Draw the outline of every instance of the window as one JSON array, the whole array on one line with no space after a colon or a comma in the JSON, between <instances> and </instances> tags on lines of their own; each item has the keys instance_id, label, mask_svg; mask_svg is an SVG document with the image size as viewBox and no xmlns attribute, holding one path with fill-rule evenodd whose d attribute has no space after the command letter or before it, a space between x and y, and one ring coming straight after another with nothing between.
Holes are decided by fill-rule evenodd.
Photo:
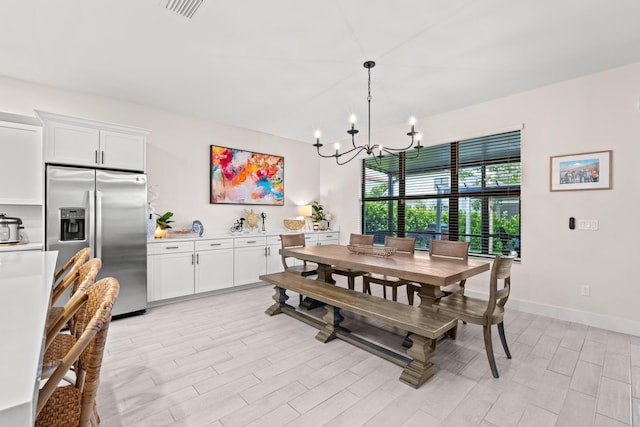
<instances>
[{"instance_id":1,"label":"window","mask_svg":"<svg viewBox=\"0 0 640 427\"><path fill-rule=\"evenodd\" d=\"M418 158L413 152L402 153L398 156L386 156L376 159L370 158L363 160L362 175L362 214L363 234L375 234L375 243L383 243L385 235L416 237L416 248L428 249L430 238L466 241L470 241L470 253L486 255L502 254L514 249L520 254L520 185L521 175L520 152L520 131L499 134L423 148Z\"/></svg>"}]
</instances>

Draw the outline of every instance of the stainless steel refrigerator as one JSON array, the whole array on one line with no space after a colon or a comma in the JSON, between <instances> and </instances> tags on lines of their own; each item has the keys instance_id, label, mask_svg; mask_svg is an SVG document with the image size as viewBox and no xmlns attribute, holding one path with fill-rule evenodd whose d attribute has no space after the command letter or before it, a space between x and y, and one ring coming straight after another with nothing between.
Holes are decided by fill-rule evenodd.
<instances>
[{"instance_id":1,"label":"stainless steel refrigerator","mask_svg":"<svg viewBox=\"0 0 640 427\"><path fill-rule=\"evenodd\" d=\"M57 270L81 248L91 247L92 257L100 258L103 263L98 278L115 277L120 282L120 292L113 309L113 316L137 314L145 312L147 299L146 270L146 196L147 192L146 175L139 173L75 167L69 167L46 165L46 250L59 250Z\"/></svg>"}]
</instances>

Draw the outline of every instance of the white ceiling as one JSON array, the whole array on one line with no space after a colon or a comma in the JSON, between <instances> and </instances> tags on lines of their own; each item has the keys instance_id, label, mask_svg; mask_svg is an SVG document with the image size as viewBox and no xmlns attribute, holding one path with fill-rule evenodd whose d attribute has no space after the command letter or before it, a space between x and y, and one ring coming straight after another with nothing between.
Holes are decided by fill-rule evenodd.
<instances>
[{"instance_id":1,"label":"white ceiling","mask_svg":"<svg viewBox=\"0 0 640 427\"><path fill-rule=\"evenodd\" d=\"M368 59L378 63L372 71L372 130L406 121L410 115L422 117L633 62L640 61L640 1L636 0L334 0L318 1L294 0L207 0L191 21L164 10L165 0L2 0L0 7L0 74L68 89L130 101L311 143L315 129L322 129L324 143L345 137L350 113L358 115L361 130L366 129L366 71L361 64Z\"/></svg>"}]
</instances>

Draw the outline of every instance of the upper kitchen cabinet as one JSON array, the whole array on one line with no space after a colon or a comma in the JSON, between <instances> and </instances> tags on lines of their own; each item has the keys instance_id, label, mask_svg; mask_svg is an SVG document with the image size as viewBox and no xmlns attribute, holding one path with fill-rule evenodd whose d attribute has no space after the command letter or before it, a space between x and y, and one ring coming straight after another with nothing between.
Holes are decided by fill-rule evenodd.
<instances>
[{"instance_id":1,"label":"upper kitchen cabinet","mask_svg":"<svg viewBox=\"0 0 640 427\"><path fill-rule=\"evenodd\" d=\"M40 121L33 117L4 113L0 113L0 151L3 160L0 169L0 205L37 205L42 204L43 187L42 154L42 127Z\"/></svg>"},{"instance_id":2,"label":"upper kitchen cabinet","mask_svg":"<svg viewBox=\"0 0 640 427\"><path fill-rule=\"evenodd\" d=\"M84 166L100 168L137 171L144 172L145 168L146 136L150 131L143 129L88 120L40 111L35 111L45 124L45 163Z\"/></svg>"}]
</instances>

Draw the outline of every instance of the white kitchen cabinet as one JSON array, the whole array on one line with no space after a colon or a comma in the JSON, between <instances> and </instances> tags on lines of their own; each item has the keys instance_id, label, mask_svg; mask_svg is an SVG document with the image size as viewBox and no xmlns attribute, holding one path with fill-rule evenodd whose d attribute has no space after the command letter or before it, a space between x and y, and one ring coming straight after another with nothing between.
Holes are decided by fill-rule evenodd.
<instances>
[{"instance_id":1,"label":"white kitchen cabinet","mask_svg":"<svg viewBox=\"0 0 640 427\"><path fill-rule=\"evenodd\" d=\"M232 268L234 261L233 239L216 239L214 240L204 240L195 242L195 293L205 292L232 287L234 284L234 269Z\"/></svg>"},{"instance_id":2,"label":"white kitchen cabinet","mask_svg":"<svg viewBox=\"0 0 640 427\"><path fill-rule=\"evenodd\" d=\"M247 284L259 282L258 276L266 273L266 255L267 251L266 242L266 237L262 236L249 236L235 239L234 260L234 285L237 286Z\"/></svg>"},{"instance_id":3,"label":"white kitchen cabinet","mask_svg":"<svg viewBox=\"0 0 640 427\"><path fill-rule=\"evenodd\" d=\"M239 237L229 237L155 240L148 243L148 302L176 298L238 286L259 283L259 275L283 271L280 253L281 241L278 233L254 235L249 234ZM305 234L305 245L339 244L339 232L311 232Z\"/></svg>"},{"instance_id":4,"label":"white kitchen cabinet","mask_svg":"<svg viewBox=\"0 0 640 427\"><path fill-rule=\"evenodd\" d=\"M266 265L266 271L268 274L283 271L284 269L281 256L279 252L281 248L281 240L279 235L274 235L272 236L267 236L267 242Z\"/></svg>"},{"instance_id":5,"label":"white kitchen cabinet","mask_svg":"<svg viewBox=\"0 0 640 427\"><path fill-rule=\"evenodd\" d=\"M328 245L333 244L338 245L339 243L339 232L335 231L336 232L324 232L318 233L317 238L317 245Z\"/></svg>"},{"instance_id":6,"label":"white kitchen cabinet","mask_svg":"<svg viewBox=\"0 0 640 427\"><path fill-rule=\"evenodd\" d=\"M145 170L145 136L112 131L100 130L100 167L117 169L143 171Z\"/></svg>"},{"instance_id":7,"label":"white kitchen cabinet","mask_svg":"<svg viewBox=\"0 0 640 427\"><path fill-rule=\"evenodd\" d=\"M204 239L206 240L171 241L149 242L148 247L148 302L174 298L231 287L233 286L233 256L233 239Z\"/></svg>"},{"instance_id":8,"label":"white kitchen cabinet","mask_svg":"<svg viewBox=\"0 0 640 427\"><path fill-rule=\"evenodd\" d=\"M38 116L45 122L45 162L50 163L125 170L145 171L145 143L148 130L137 128L82 119L45 112L37 111Z\"/></svg>"},{"instance_id":9,"label":"white kitchen cabinet","mask_svg":"<svg viewBox=\"0 0 640 427\"><path fill-rule=\"evenodd\" d=\"M0 151L3 160L0 169L0 205L7 204L34 205L42 204L43 196L42 137L42 129L37 119L31 117L0 113Z\"/></svg>"},{"instance_id":10,"label":"white kitchen cabinet","mask_svg":"<svg viewBox=\"0 0 640 427\"><path fill-rule=\"evenodd\" d=\"M168 241L164 242L148 244L147 271L147 298L149 302L190 295L194 293L194 280L195 274L194 270L195 258L193 241L187 241L175 242Z\"/></svg>"}]
</instances>

